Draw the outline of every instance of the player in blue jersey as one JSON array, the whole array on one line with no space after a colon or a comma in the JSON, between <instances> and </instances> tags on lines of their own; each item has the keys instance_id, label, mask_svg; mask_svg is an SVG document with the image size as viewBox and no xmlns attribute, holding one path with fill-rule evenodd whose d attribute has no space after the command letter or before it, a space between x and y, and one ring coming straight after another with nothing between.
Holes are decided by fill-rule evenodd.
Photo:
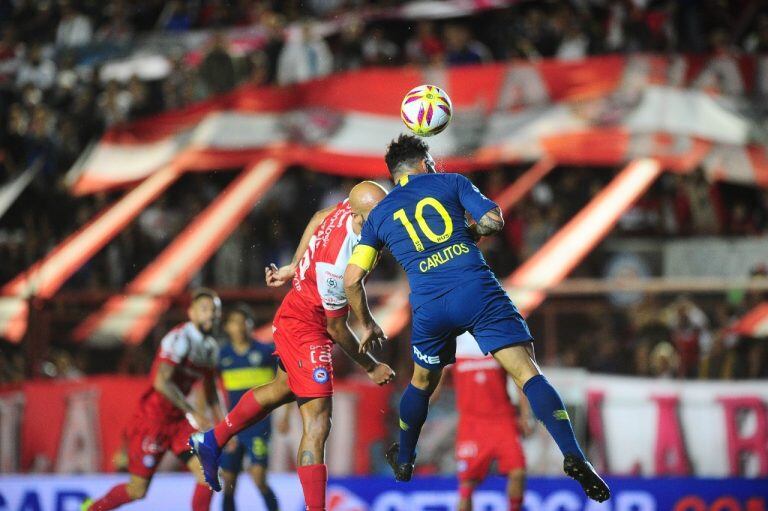
<instances>
[{"instance_id":1,"label":"player in blue jersey","mask_svg":"<svg viewBox=\"0 0 768 511\"><path fill-rule=\"evenodd\" d=\"M526 323L488 266L475 241L500 231L504 225L501 210L462 175L437 173L425 141L411 135L402 135L389 145L385 160L395 187L367 216L361 236L345 272L345 290L351 307L362 323L363 333L360 349L366 350L387 339L369 311L363 281L385 245L407 273L411 291L413 376L400 401L400 440L387 451L387 459L399 481L409 481L412 475L417 440L427 416L429 398L439 383L443 368L455 361L456 336L466 331L473 335L482 351L493 356L525 393L537 418L545 425L564 455L564 471L581 484L587 496L598 501L608 500L609 488L586 459L574 435L566 409L558 393L542 374L535 360L531 334ZM467 222L466 212L477 222Z\"/></svg>"},{"instance_id":2,"label":"player in blue jersey","mask_svg":"<svg viewBox=\"0 0 768 511\"><path fill-rule=\"evenodd\" d=\"M227 392L230 409L236 405L244 394L252 388L272 382L276 373L277 359L273 356L274 346L258 342L249 335L254 326L252 315L249 308L243 304L238 304L227 316L223 327L230 341L221 349L219 359L219 370L224 388ZM235 511L234 497L237 478L243 467L243 458L248 457L250 461L249 471L257 488L261 494L268 511L275 511L279 508L276 497L266 480L268 461L269 440L271 433L271 421L269 416L236 435L233 443L225 448L220 461L222 472L224 497L222 511Z\"/></svg>"}]
</instances>

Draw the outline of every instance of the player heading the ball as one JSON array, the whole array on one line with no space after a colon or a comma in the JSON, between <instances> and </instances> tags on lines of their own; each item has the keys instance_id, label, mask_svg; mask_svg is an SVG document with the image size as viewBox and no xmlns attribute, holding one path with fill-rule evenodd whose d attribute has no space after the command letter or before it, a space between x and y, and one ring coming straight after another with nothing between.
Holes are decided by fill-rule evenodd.
<instances>
[{"instance_id":1,"label":"player heading the ball","mask_svg":"<svg viewBox=\"0 0 768 511\"><path fill-rule=\"evenodd\" d=\"M388 146L385 160L395 187L368 215L358 244L347 266L344 282L349 304L362 323L363 333L360 349L364 350L386 338L369 310L363 282L382 248L386 246L407 274L411 288L413 377L400 402L400 442L389 449L386 457L399 481L410 481L416 455L415 447L427 414L429 398L439 383L444 366L455 362L456 336L469 331L484 354L491 354L525 393L537 418L544 424L563 454L565 472L579 482L587 495L598 502L610 497L609 488L586 459L576 439L563 401L536 364L529 327L487 264L476 243L479 238L500 232L504 224L500 208L485 196L465 177L459 174L435 172L433 160L424 141L411 135L402 135ZM467 211L476 222L471 224L466 219Z\"/></svg>"}]
</instances>

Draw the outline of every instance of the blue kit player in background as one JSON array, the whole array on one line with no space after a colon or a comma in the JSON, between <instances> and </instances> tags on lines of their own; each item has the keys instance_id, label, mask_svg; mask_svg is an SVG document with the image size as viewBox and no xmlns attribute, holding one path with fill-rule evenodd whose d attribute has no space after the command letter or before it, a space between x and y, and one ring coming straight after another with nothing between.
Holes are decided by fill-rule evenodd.
<instances>
[{"instance_id":1,"label":"blue kit player in background","mask_svg":"<svg viewBox=\"0 0 768 511\"><path fill-rule=\"evenodd\" d=\"M235 406L244 394L254 387L268 383L274 379L277 364L273 345L261 343L250 337L254 324L250 310L246 305L238 305L228 313L223 327L230 341L221 349L219 359L219 368L224 388L227 392L230 409ZM278 507L277 499L266 481L271 423L268 417L238 434L234 445L227 445L222 454L221 462L224 495L222 511L235 511L234 493L237 477L243 467L243 460L247 456L250 461L249 471L269 511L276 511Z\"/></svg>"},{"instance_id":2,"label":"blue kit player in background","mask_svg":"<svg viewBox=\"0 0 768 511\"><path fill-rule=\"evenodd\" d=\"M389 145L385 160L395 187L369 214L362 229L361 239L354 251L345 273L345 290L351 307L362 323L363 331L360 349L364 351L387 339L370 313L363 283L364 278L372 268L380 250L386 246L407 274L411 291L413 376L400 401L400 441L387 450L387 460L399 481L410 481L416 454L415 447L428 411L429 398L439 383L444 366L455 362L456 337L466 331L473 335L484 354L491 353L525 394L535 415L545 426L563 453L565 473L579 482L588 497L601 502L610 498L610 490L586 459L575 437L567 411L558 393L542 374L535 360L531 335L526 323L486 263L476 243L481 237L498 233L504 226L501 210L462 175L437 173L426 142L411 135L402 135ZM470 224L466 218L467 211L476 222Z\"/></svg>"}]
</instances>

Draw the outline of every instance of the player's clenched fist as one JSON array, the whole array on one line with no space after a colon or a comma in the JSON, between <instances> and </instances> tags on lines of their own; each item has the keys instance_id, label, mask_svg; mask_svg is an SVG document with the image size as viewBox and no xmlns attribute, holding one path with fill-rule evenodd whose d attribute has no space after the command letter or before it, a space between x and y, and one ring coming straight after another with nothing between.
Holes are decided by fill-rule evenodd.
<instances>
[{"instance_id":1,"label":"player's clenched fist","mask_svg":"<svg viewBox=\"0 0 768 511\"><path fill-rule=\"evenodd\" d=\"M380 386L384 385L391 382L395 376L395 372L387 364L379 362L372 370L367 372L368 377L376 384Z\"/></svg>"},{"instance_id":2,"label":"player's clenched fist","mask_svg":"<svg viewBox=\"0 0 768 511\"><path fill-rule=\"evenodd\" d=\"M273 263L266 267L265 268L265 276L266 284L270 287L280 287L295 277L295 267L292 265L286 265L279 268Z\"/></svg>"},{"instance_id":3,"label":"player's clenched fist","mask_svg":"<svg viewBox=\"0 0 768 511\"><path fill-rule=\"evenodd\" d=\"M387 340L387 338L380 326L375 321L370 324L363 327L362 336L360 343L359 352L362 353L366 353L371 349L376 347L381 348L383 342Z\"/></svg>"}]
</instances>

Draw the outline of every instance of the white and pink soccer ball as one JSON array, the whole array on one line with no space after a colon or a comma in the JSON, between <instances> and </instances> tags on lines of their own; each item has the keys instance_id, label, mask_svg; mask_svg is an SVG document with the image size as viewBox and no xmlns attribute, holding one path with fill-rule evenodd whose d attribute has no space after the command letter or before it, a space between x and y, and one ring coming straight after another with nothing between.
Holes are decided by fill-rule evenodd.
<instances>
[{"instance_id":1,"label":"white and pink soccer ball","mask_svg":"<svg viewBox=\"0 0 768 511\"><path fill-rule=\"evenodd\" d=\"M415 134L424 137L433 136L443 131L449 124L452 114L452 106L450 98L445 91L434 85L421 85L414 88L406 94L401 105L401 117L406 126Z\"/></svg>"}]
</instances>

